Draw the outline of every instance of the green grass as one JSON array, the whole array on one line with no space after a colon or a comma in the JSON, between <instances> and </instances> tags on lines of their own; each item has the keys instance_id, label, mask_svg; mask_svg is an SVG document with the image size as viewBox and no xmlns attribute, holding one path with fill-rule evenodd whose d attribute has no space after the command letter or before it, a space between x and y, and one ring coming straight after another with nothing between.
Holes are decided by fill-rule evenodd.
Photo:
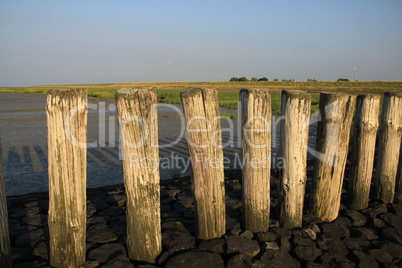
<instances>
[{"instance_id":1,"label":"green grass","mask_svg":"<svg viewBox=\"0 0 402 268\"><path fill-rule=\"evenodd\" d=\"M219 106L231 109L237 109L239 100L239 91L243 88L269 88L271 92L272 109L274 114L280 114L281 100L281 91L297 89L311 93L312 97L311 113L318 111L319 95L320 92L340 92L352 94L382 94L387 91L392 92L402 92L402 82L383 81L361 82L342 82L320 81L299 82L297 81L250 81L246 82L161 82L139 83L126 83L86 84L58 85L51 85L35 86L20 88L0 88L0 92L25 93L35 93L46 94L49 89L72 88L88 88L88 96L97 100L106 99L114 99L116 91L121 88L136 87L156 88L157 94L158 102L177 104L181 104L180 95L180 91L187 87L200 87L214 89L218 90Z\"/></svg>"}]
</instances>

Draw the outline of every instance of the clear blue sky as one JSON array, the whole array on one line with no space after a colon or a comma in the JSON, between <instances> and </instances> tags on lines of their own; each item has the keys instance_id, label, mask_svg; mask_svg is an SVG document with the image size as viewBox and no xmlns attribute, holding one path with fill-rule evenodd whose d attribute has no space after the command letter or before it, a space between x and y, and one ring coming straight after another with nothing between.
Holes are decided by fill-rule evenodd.
<instances>
[{"instance_id":1,"label":"clear blue sky","mask_svg":"<svg viewBox=\"0 0 402 268\"><path fill-rule=\"evenodd\" d=\"M46 0L1 0L0 5L0 86L22 86L55 84L166 81L228 81L232 76L261 77L302 80L310 78L320 80L352 79L354 63L357 67L356 80L402 80L402 0L347 0L327 1L321 0L299 1L294 0L276 1L216 1L109 0L72 0L66 1Z\"/></svg>"}]
</instances>

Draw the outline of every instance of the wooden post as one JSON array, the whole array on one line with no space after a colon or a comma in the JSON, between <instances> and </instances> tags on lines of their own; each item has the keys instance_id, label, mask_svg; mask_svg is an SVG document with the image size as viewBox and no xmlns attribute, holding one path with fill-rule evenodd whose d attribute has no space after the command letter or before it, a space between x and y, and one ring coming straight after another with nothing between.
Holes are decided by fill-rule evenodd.
<instances>
[{"instance_id":1,"label":"wooden post","mask_svg":"<svg viewBox=\"0 0 402 268\"><path fill-rule=\"evenodd\" d=\"M396 192L401 193L402 193L402 143L401 141L401 146L400 150L399 161L398 167L397 180Z\"/></svg>"},{"instance_id":2,"label":"wooden post","mask_svg":"<svg viewBox=\"0 0 402 268\"><path fill-rule=\"evenodd\" d=\"M316 149L316 160L313 177L312 206L312 213L319 217L324 221L329 222L337 218L339 211L341 199L341 194L349 143L350 131L356 99L354 96L343 94L334 94L320 93L320 107L319 107L321 119L318 124L317 142Z\"/></svg>"},{"instance_id":3,"label":"wooden post","mask_svg":"<svg viewBox=\"0 0 402 268\"><path fill-rule=\"evenodd\" d=\"M360 210L368 207L370 188L372 179L376 139L379 122L380 95L360 95L357 97L356 112L354 123L354 133L352 145L351 177L348 186L348 204L351 209Z\"/></svg>"},{"instance_id":4,"label":"wooden post","mask_svg":"<svg viewBox=\"0 0 402 268\"><path fill-rule=\"evenodd\" d=\"M241 107L242 151L243 162L242 175L243 207L242 216L243 228L255 233L268 231L269 226L270 206L270 199L271 137L271 98L269 90L257 89L241 89L240 94Z\"/></svg>"},{"instance_id":5,"label":"wooden post","mask_svg":"<svg viewBox=\"0 0 402 268\"><path fill-rule=\"evenodd\" d=\"M282 104L281 108L283 117L281 125L281 155L285 164L281 174L280 183L281 197L280 201L281 205L280 222L283 227L290 229L302 226L302 220L306 182L307 178L307 161L308 133L310 116L311 100L311 96L303 91L296 90L292 91L282 91Z\"/></svg>"},{"instance_id":6,"label":"wooden post","mask_svg":"<svg viewBox=\"0 0 402 268\"><path fill-rule=\"evenodd\" d=\"M50 239L49 243L50 255L50 265L54 267L78 267L85 262L86 244L86 167L87 109L87 91L83 89L65 89L61 90L48 90L46 110L48 123L48 161L49 183L49 215L48 219Z\"/></svg>"},{"instance_id":7,"label":"wooden post","mask_svg":"<svg viewBox=\"0 0 402 268\"><path fill-rule=\"evenodd\" d=\"M402 94L392 93L385 93L383 100L379 134L378 155L376 166L374 185L375 187L374 192L377 199L380 199L386 203L393 203L395 191L400 148L402 132Z\"/></svg>"},{"instance_id":8,"label":"wooden post","mask_svg":"<svg viewBox=\"0 0 402 268\"><path fill-rule=\"evenodd\" d=\"M119 90L116 94L120 127L121 143L123 154L123 161L124 181L127 198L127 206L126 210L127 218L127 240L128 254L131 259L155 263L156 257L160 254L162 247L161 229L160 220L160 186L159 163L158 140L157 109L157 98L155 90L143 88L129 88Z\"/></svg>"},{"instance_id":9,"label":"wooden post","mask_svg":"<svg viewBox=\"0 0 402 268\"><path fill-rule=\"evenodd\" d=\"M2 153L1 146L1 141L0 144L0 267L8 268L12 268L11 255L11 249L9 233L8 224L8 214L7 207L6 190L3 171Z\"/></svg>"},{"instance_id":10,"label":"wooden post","mask_svg":"<svg viewBox=\"0 0 402 268\"><path fill-rule=\"evenodd\" d=\"M183 106L186 125L188 146L192 167L192 176L193 194L195 199L196 221L196 231L198 239L211 239L220 237L225 233L226 229L225 200L223 158L220 117L220 113L218 101L218 94L216 90L212 90L199 88L186 88L180 94Z\"/></svg>"}]
</instances>

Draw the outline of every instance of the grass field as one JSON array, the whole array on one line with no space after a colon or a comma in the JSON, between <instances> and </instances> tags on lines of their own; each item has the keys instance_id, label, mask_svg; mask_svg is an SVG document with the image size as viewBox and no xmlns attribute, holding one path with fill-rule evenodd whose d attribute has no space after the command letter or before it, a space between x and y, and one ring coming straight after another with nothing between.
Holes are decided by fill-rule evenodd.
<instances>
[{"instance_id":1,"label":"grass field","mask_svg":"<svg viewBox=\"0 0 402 268\"><path fill-rule=\"evenodd\" d=\"M89 97L96 99L113 99L117 90L123 88L138 87L155 88L158 95L158 101L166 103L172 103L179 104L181 103L179 94L181 90L187 87L200 87L214 89L218 90L219 100L220 106L235 110L238 106L239 94L240 89L245 88L269 88L271 91L272 105L272 109L275 114L280 114L281 90L291 90L295 89L307 91L312 94L312 112L318 111L319 95L320 92L341 92L353 94L382 94L385 92L402 92L402 82L375 81L369 82L331 82L309 81L311 82L285 81L248 81L246 82L160 82L138 83L119 83L97 84L48 85L24 87L22 88L0 88L0 92L33 93L38 93L45 94L50 89L73 88L87 88Z\"/></svg>"}]
</instances>

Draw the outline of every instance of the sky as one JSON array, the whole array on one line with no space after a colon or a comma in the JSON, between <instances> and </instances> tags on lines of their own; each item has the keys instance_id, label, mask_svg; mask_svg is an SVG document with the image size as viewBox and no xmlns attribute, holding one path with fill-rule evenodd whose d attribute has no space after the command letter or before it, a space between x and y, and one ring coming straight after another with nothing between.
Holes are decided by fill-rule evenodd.
<instances>
[{"instance_id":1,"label":"sky","mask_svg":"<svg viewBox=\"0 0 402 268\"><path fill-rule=\"evenodd\" d=\"M0 0L0 86L26 86L37 85L148 82L193 81L227 81L232 77L262 77L282 79L333 81L339 78L353 79L354 64L356 68L356 79L360 81L385 80L402 80L402 0L348 0L326 1L321 0L245 1L233 0L229 1L209 0L200 1L160 0L144 1L128 0Z\"/></svg>"}]
</instances>

